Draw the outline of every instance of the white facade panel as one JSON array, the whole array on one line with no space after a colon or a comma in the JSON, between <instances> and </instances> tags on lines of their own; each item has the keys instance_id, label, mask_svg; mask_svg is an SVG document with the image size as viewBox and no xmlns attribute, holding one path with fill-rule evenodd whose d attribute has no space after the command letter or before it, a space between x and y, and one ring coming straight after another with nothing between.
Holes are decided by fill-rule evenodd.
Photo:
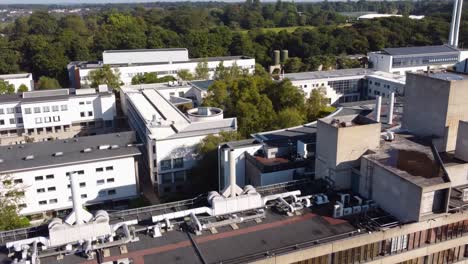
<instances>
[{"instance_id":1,"label":"white facade panel","mask_svg":"<svg viewBox=\"0 0 468 264\"><path fill-rule=\"evenodd\" d=\"M31 73L28 73L24 74L16 74L0 75L0 80L2 80L10 84L13 84L15 88L15 91L18 91L19 87L24 84L28 89L28 91L30 91L34 90L34 82Z\"/></svg>"},{"instance_id":2,"label":"white facade panel","mask_svg":"<svg viewBox=\"0 0 468 264\"><path fill-rule=\"evenodd\" d=\"M174 62L189 61L188 53L187 49L158 49L153 50L141 50L103 51L103 60L104 64L126 64L149 63L169 63Z\"/></svg>"}]
</instances>

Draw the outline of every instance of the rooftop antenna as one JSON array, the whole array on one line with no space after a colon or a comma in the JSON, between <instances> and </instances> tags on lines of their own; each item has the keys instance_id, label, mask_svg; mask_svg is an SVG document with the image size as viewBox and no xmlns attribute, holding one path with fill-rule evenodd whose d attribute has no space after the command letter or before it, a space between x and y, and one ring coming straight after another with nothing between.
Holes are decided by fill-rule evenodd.
<instances>
[{"instance_id":1,"label":"rooftop antenna","mask_svg":"<svg viewBox=\"0 0 468 264\"><path fill-rule=\"evenodd\" d=\"M449 40L448 44L453 47L458 48L459 31L462 12L462 10L463 0L454 0L454 4L453 9L452 18L450 31Z\"/></svg>"}]
</instances>

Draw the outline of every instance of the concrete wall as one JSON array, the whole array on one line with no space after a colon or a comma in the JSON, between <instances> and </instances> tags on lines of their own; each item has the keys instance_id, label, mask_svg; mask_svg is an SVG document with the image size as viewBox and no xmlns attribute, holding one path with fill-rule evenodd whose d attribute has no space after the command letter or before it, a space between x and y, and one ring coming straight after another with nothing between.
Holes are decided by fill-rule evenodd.
<instances>
[{"instance_id":1,"label":"concrete wall","mask_svg":"<svg viewBox=\"0 0 468 264\"><path fill-rule=\"evenodd\" d=\"M459 124L458 131L457 139L456 143L455 156L456 157L466 162L468 162L468 122L462 122L462 120Z\"/></svg>"},{"instance_id":2,"label":"concrete wall","mask_svg":"<svg viewBox=\"0 0 468 264\"><path fill-rule=\"evenodd\" d=\"M458 128L460 120L468 121L468 80L464 80L462 81L452 81L451 84L450 94L448 102L447 118L446 121L445 126L448 127L447 138L447 151L451 151L455 150L457 140ZM468 131L465 126L463 131Z\"/></svg>"},{"instance_id":3,"label":"concrete wall","mask_svg":"<svg viewBox=\"0 0 468 264\"><path fill-rule=\"evenodd\" d=\"M394 216L400 221L404 223L419 220L421 203L422 189L414 184L407 181L382 167L375 164L367 158L365 157L362 159L360 185L360 194L363 196L373 200L384 210ZM373 188L369 197L369 193L365 187L366 183Z\"/></svg>"}]
</instances>

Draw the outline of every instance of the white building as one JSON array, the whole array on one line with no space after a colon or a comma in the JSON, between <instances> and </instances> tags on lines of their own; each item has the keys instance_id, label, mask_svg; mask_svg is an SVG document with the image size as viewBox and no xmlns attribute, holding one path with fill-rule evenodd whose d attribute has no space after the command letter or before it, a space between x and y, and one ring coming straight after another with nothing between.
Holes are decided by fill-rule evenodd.
<instances>
[{"instance_id":1,"label":"white building","mask_svg":"<svg viewBox=\"0 0 468 264\"><path fill-rule=\"evenodd\" d=\"M441 45L437 46L406 47L400 48L387 48L381 51L368 53L370 67L376 70L403 75L407 72L420 72L427 71L428 68L437 70L438 69L446 69L455 65L468 57L468 51L458 49L448 45Z\"/></svg>"},{"instance_id":2,"label":"white building","mask_svg":"<svg viewBox=\"0 0 468 264\"><path fill-rule=\"evenodd\" d=\"M6 175L18 187L24 189L24 195L20 203L21 215L28 215L43 214L72 208L70 182L68 176L70 172L78 172L81 200L85 205L89 205L133 198L139 196L138 185L138 176L136 156L141 154L135 144L135 132L125 132L117 134L111 134L83 137L75 139L48 141L22 145L6 146L0 146L0 175Z\"/></svg>"},{"instance_id":3,"label":"white building","mask_svg":"<svg viewBox=\"0 0 468 264\"><path fill-rule=\"evenodd\" d=\"M15 88L15 92L18 91L18 90L21 85L25 85L27 87L28 91L34 90L34 82L31 73L21 73L19 74L12 74L0 75L0 80L2 80L8 83L9 84L13 84Z\"/></svg>"},{"instance_id":4,"label":"white building","mask_svg":"<svg viewBox=\"0 0 468 264\"><path fill-rule=\"evenodd\" d=\"M116 114L115 99L115 95L106 89L101 89L99 93L92 89L81 89L75 91L71 89L57 89L55 90L35 91L27 92L20 94L0 96L0 145L24 143L24 141L38 141L62 138L69 138L74 136L95 134L109 131L113 129L114 125L114 118Z\"/></svg>"},{"instance_id":5,"label":"white building","mask_svg":"<svg viewBox=\"0 0 468 264\"><path fill-rule=\"evenodd\" d=\"M330 104L359 101L367 97L373 97L377 96L377 92L381 95L388 95L392 92L397 91L402 95L404 92L405 78L394 74L377 71L369 69L356 68L354 69L347 69L327 71L304 72L284 74L284 78L289 79L293 85L301 89L308 99L313 89L323 88L325 92Z\"/></svg>"},{"instance_id":6,"label":"white building","mask_svg":"<svg viewBox=\"0 0 468 264\"><path fill-rule=\"evenodd\" d=\"M235 64L250 73L253 73L255 68L255 59L243 56L214 57L190 59L188 55L188 50L184 48L173 48L171 49L160 49L114 50L104 51L103 56L103 61L94 62L80 61L71 62L67 67L69 72L70 83L76 88L83 86L89 85L89 73L94 70L101 68L105 65L109 65L114 69L118 69L120 73L120 79L126 85L130 85L133 77L140 74L149 73L156 73L158 77L168 76L169 75L175 77L180 70L187 70L194 74L197 66L200 62L207 61L209 70L210 78L212 77L217 66L222 62L225 67L230 67Z\"/></svg>"},{"instance_id":7,"label":"white building","mask_svg":"<svg viewBox=\"0 0 468 264\"><path fill-rule=\"evenodd\" d=\"M122 111L127 115L129 124L136 132L139 139L144 145L143 152L143 163L147 167L153 185L160 195L180 190L187 186L187 172L195 165L197 157L194 152L196 145L208 135L217 134L223 131L235 131L237 127L236 118L224 118L222 109L215 108L195 108L183 113L171 102L175 97L162 94L159 83L154 85L138 86L127 86L121 88Z\"/></svg>"}]
</instances>

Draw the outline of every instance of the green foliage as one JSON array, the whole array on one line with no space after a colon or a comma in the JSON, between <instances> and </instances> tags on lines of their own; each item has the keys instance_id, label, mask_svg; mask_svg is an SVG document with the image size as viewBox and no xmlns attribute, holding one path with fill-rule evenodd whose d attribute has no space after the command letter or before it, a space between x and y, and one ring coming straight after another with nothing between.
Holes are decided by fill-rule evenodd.
<instances>
[{"instance_id":1,"label":"green foliage","mask_svg":"<svg viewBox=\"0 0 468 264\"><path fill-rule=\"evenodd\" d=\"M307 99L305 107L306 107L306 116L308 120L316 120L325 116L328 108L328 104L324 88L319 88L317 89L313 89L310 94L310 97Z\"/></svg>"},{"instance_id":2,"label":"green foliage","mask_svg":"<svg viewBox=\"0 0 468 264\"><path fill-rule=\"evenodd\" d=\"M41 90L56 89L61 88L61 87L58 81L55 79L44 76L41 76L38 82L38 89Z\"/></svg>"},{"instance_id":3,"label":"green foliage","mask_svg":"<svg viewBox=\"0 0 468 264\"><path fill-rule=\"evenodd\" d=\"M294 57L292 58L288 58L285 63L284 66L284 71L287 73L293 73L302 71L304 69L304 65L301 60L300 58Z\"/></svg>"},{"instance_id":4,"label":"green foliage","mask_svg":"<svg viewBox=\"0 0 468 264\"><path fill-rule=\"evenodd\" d=\"M9 83L2 80L0 80L0 95L7 94L11 94L15 93L15 88L13 84L9 84Z\"/></svg>"},{"instance_id":5,"label":"green foliage","mask_svg":"<svg viewBox=\"0 0 468 264\"><path fill-rule=\"evenodd\" d=\"M184 69L183 70L179 70L177 73L177 75L180 79L188 81L191 80L195 79L194 78L193 74L188 71L189 70Z\"/></svg>"},{"instance_id":6,"label":"green foliage","mask_svg":"<svg viewBox=\"0 0 468 264\"><path fill-rule=\"evenodd\" d=\"M160 83L162 83L177 80L172 76L166 76L159 78L156 73L143 73L145 74L140 74L133 77L131 82L133 85L140 84Z\"/></svg>"},{"instance_id":7,"label":"green foliage","mask_svg":"<svg viewBox=\"0 0 468 264\"><path fill-rule=\"evenodd\" d=\"M121 84L120 77L120 73L118 69L112 69L109 65L105 65L101 68L96 70L91 71L89 74L89 78L91 82L91 87L96 88L101 84L105 84L109 87L116 90L120 89Z\"/></svg>"},{"instance_id":8,"label":"green foliage","mask_svg":"<svg viewBox=\"0 0 468 264\"><path fill-rule=\"evenodd\" d=\"M195 71L195 79L200 80L205 80L209 79L209 71L207 59L203 61L198 63L196 68Z\"/></svg>"},{"instance_id":9,"label":"green foliage","mask_svg":"<svg viewBox=\"0 0 468 264\"><path fill-rule=\"evenodd\" d=\"M277 113L277 117L275 121L275 125L277 129L279 129L297 126L304 124L306 122L305 118L304 113L297 109L293 108L286 108Z\"/></svg>"},{"instance_id":10,"label":"green foliage","mask_svg":"<svg viewBox=\"0 0 468 264\"><path fill-rule=\"evenodd\" d=\"M9 175L0 175L0 187L1 191L0 200L0 230L10 230L29 226L29 222L27 218L18 215L19 211L18 206L21 202L24 197L24 186L14 183L13 178Z\"/></svg>"},{"instance_id":11,"label":"green foliage","mask_svg":"<svg viewBox=\"0 0 468 264\"><path fill-rule=\"evenodd\" d=\"M18 91L16 92L23 93L21 92L26 92L28 91L28 87L24 84L22 84L18 87Z\"/></svg>"}]
</instances>

